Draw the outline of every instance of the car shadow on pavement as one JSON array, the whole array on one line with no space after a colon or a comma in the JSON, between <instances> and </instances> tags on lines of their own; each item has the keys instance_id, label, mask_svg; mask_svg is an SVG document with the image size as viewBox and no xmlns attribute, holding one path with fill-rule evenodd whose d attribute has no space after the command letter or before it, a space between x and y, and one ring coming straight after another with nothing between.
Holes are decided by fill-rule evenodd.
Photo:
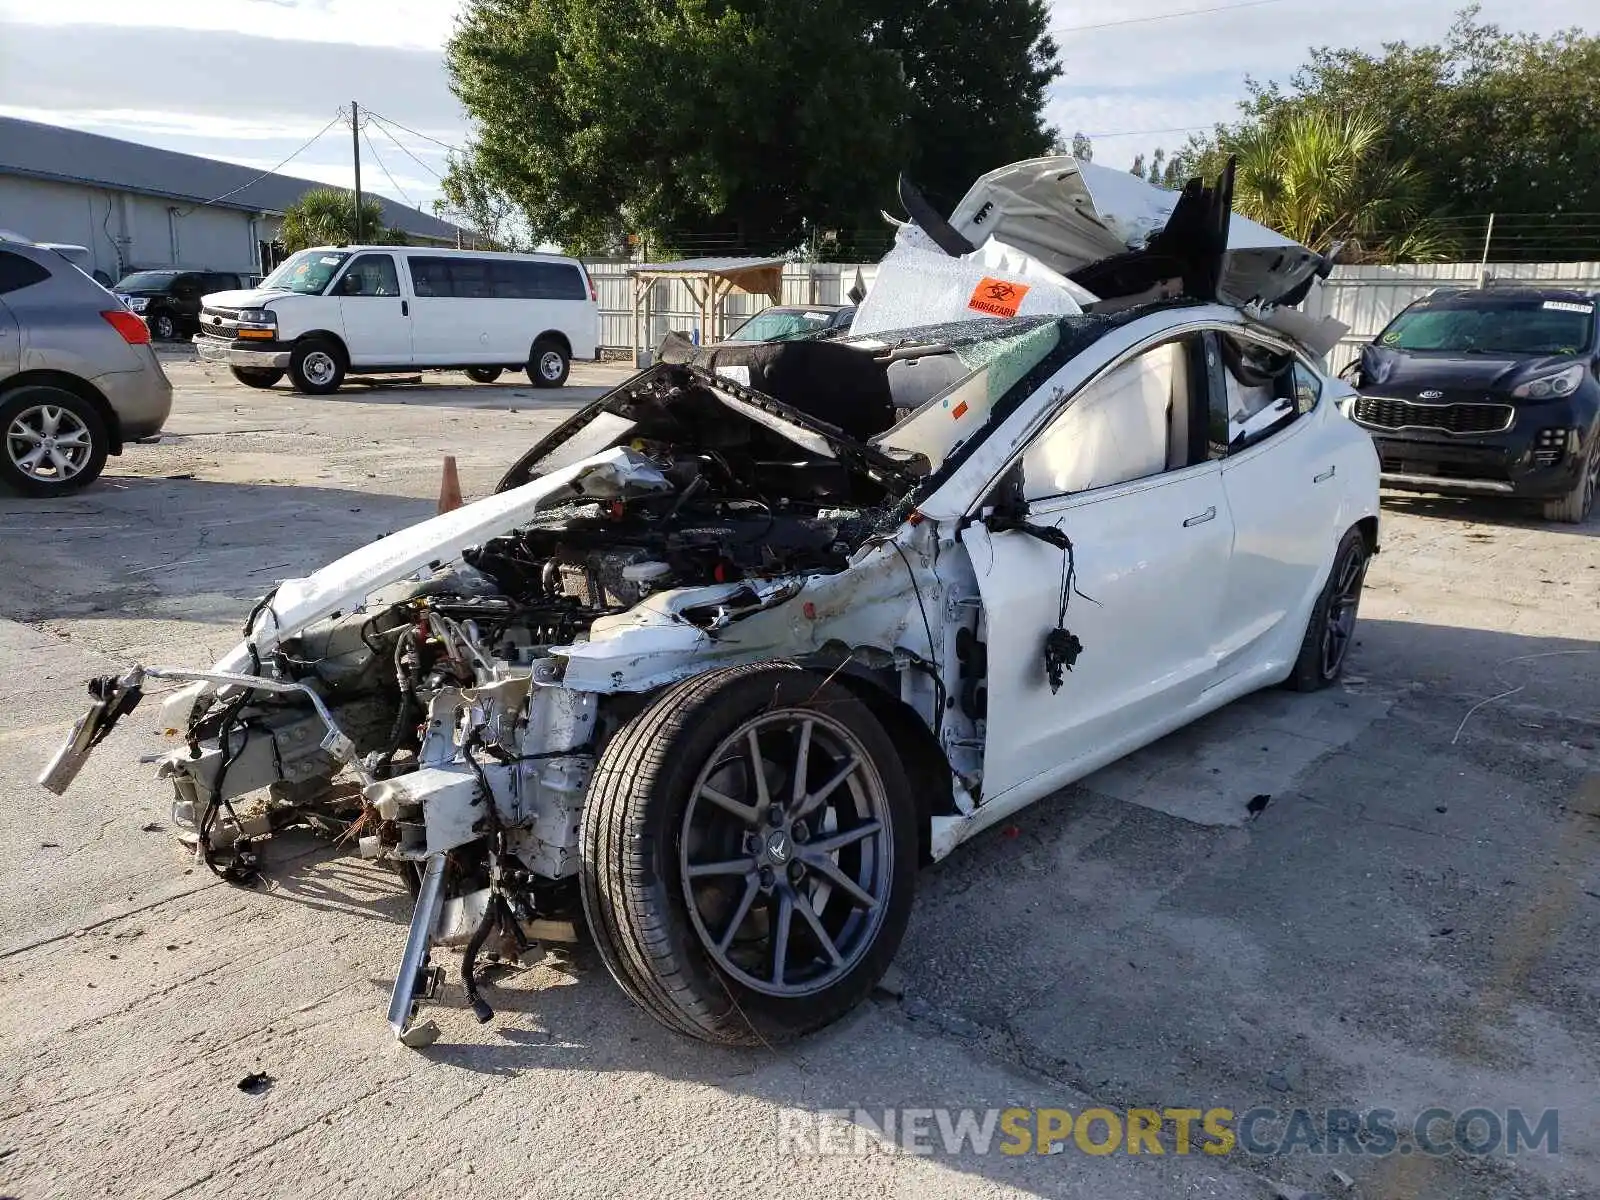
<instances>
[{"instance_id":1,"label":"car shadow on pavement","mask_svg":"<svg viewBox=\"0 0 1600 1200\"><path fill-rule=\"evenodd\" d=\"M1586 537L1600 537L1600 505L1584 524L1568 524L1544 519L1538 502L1510 499L1505 500L1468 497L1451 497L1385 490L1381 496L1382 508L1415 516L1553 532Z\"/></svg>"}]
</instances>

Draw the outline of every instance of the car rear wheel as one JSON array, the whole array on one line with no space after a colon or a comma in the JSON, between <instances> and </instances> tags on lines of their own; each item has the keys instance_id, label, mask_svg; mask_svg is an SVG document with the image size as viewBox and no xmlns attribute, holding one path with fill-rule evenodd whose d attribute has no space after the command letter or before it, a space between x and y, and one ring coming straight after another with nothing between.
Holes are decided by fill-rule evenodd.
<instances>
[{"instance_id":1,"label":"car rear wheel","mask_svg":"<svg viewBox=\"0 0 1600 1200\"><path fill-rule=\"evenodd\" d=\"M918 848L918 810L893 744L871 712L845 688L791 664L763 663L708 672L666 690L611 740L598 763L583 815L582 895L588 923L611 974L637 1003L669 1028L711 1042L752 1046L790 1040L840 1018L869 994L898 950L912 903Z\"/></svg>"},{"instance_id":2,"label":"car rear wheel","mask_svg":"<svg viewBox=\"0 0 1600 1200\"><path fill-rule=\"evenodd\" d=\"M343 354L336 345L323 339L311 338L297 343L291 353L289 371L291 381L296 390L311 395L325 395L335 393L342 384L346 368Z\"/></svg>"},{"instance_id":3,"label":"car rear wheel","mask_svg":"<svg viewBox=\"0 0 1600 1200\"><path fill-rule=\"evenodd\" d=\"M502 375L502 368L495 368L478 367L468 369L465 373L472 380L481 384L492 384Z\"/></svg>"},{"instance_id":4,"label":"car rear wheel","mask_svg":"<svg viewBox=\"0 0 1600 1200\"><path fill-rule=\"evenodd\" d=\"M4 440L0 461L0 480L24 495L42 497L72 493L94 481L102 473L108 450L109 434L97 408L78 395L57 388L42 386L23 386L0 397L0 435Z\"/></svg>"},{"instance_id":5,"label":"car rear wheel","mask_svg":"<svg viewBox=\"0 0 1600 1200\"><path fill-rule=\"evenodd\" d=\"M534 386L553 388L564 386L570 372L570 358L565 348L557 339L550 337L541 337L534 343L527 366L527 371Z\"/></svg>"},{"instance_id":6,"label":"car rear wheel","mask_svg":"<svg viewBox=\"0 0 1600 1200\"><path fill-rule=\"evenodd\" d=\"M1597 493L1600 489L1600 431L1596 432L1583 471L1571 490L1562 498L1545 502L1544 515L1546 519L1571 524L1580 524L1586 521L1592 513Z\"/></svg>"},{"instance_id":7,"label":"car rear wheel","mask_svg":"<svg viewBox=\"0 0 1600 1200\"><path fill-rule=\"evenodd\" d=\"M285 372L278 369L230 367L230 372L237 381L252 388L267 389L274 386L284 378Z\"/></svg>"},{"instance_id":8,"label":"car rear wheel","mask_svg":"<svg viewBox=\"0 0 1600 1200\"><path fill-rule=\"evenodd\" d=\"M1298 657L1288 683L1295 691L1310 692L1325 689L1341 677L1353 641L1359 606L1370 555L1365 536L1359 528L1351 528L1340 542L1328 580L1314 605Z\"/></svg>"}]
</instances>

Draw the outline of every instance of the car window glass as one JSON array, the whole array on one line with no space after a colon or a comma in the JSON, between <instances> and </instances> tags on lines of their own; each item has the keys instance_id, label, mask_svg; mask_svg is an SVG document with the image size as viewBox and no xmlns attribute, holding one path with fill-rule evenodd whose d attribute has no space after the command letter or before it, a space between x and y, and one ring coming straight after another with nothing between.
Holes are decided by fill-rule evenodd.
<instances>
[{"instance_id":1,"label":"car window glass","mask_svg":"<svg viewBox=\"0 0 1600 1200\"><path fill-rule=\"evenodd\" d=\"M171 291L178 295L186 295L198 293L200 289L200 277L192 274L185 274L175 277L171 286Z\"/></svg>"},{"instance_id":2,"label":"car window glass","mask_svg":"<svg viewBox=\"0 0 1600 1200\"><path fill-rule=\"evenodd\" d=\"M559 300L588 300L588 292L582 276L577 267L566 263L533 262L526 264L531 269L537 298Z\"/></svg>"},{"instance_id":3,"label":"car window glass","mask_svg":"<svg viewBox=\"0 0 1600 1200\"><path fill-rule=\"evenodd\" d=\"M478 259L448 259L451 282L451 294L458 298L486 298L492 295L488 275L488 263Z\"/></svg>"},{"instance_id":4,"label":"car window glass","mask_svg":"<svg viewBox=\"0 0 1600 1200\"><path fill-rule=\"evenodd\" d=\"M1209 430L1210 454L1218 459L1256 445L1291 424L1300 415L1314 408L1321 386L1307 370L1304 396L1298 371L1304 371L1293 356L1249 340L1222 334L1217 336L1223 362L1221 395L1212 390Z\"/></svg>"},{"instance_id":5,"label":"car window glass","mask_svg":"<svg viewBox=\"0 0 1600 1200\"><path fill-rule=\"evenodd\" d=\"M446 259L430 257L408 256L407 261L412 280L413 291L419 297L447 297L452 295L448 263Z\"/></svg>"},{"instance_id":6,"label":"car window glass","mask_svg":"<svg viewBox=\"0 0 1600 1200\"><path fill-rule=\"evenodd\" d=\"M1296 410L1299 415L1306 415L1314 410L1321 396L1321 379L1304 364L1297 361L1293 369L1293 388Z\"/></svg>"},{"instance_id":7,"label":"car window glass","mask_svg":"<svg viewBox=\"0 0 1600 1200\"><path fill-rule=\"evenodd\" d=\"M50 272L44 267L21 255L0 250L0 294L10 293L43 281L50 278Z\"/></svg>"},{"instance_id":8,"label":"car window glass","mask_svg":"<svg viewBox=\"0 0 1600 1200\"><path fill-rule=\"evenodd\" d=\"M394 297L399 295L398 277L392 256L387 254L364 254L357 257L350 266L338 289L342 296Z\"/></svg>"},{"instance_id":9,"label":"car window glass","mask_svg":"<svg viewBox=\"0 0 1600 1200\"><path fill-rule=\"evenodd\" d=\"M1088 491L1151 476L1186 463L1187 427L1192 395L1189 344L1181 340L1155 347L1120 365L1082 390L1025 452L1023 463L1025 499L1032 500Z\"/></svg>"}]
</instances>

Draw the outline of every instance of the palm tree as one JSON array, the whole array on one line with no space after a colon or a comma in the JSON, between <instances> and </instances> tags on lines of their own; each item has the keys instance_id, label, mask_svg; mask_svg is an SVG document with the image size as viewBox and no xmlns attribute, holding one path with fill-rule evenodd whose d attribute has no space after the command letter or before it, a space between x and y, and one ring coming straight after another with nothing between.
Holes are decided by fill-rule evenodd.
<instances>
[{"instance_id":1,"label":"palm tree","mask_svg":"<svg viewBox=\"0 0 1600 1200\"><path fill-rule=\"evenodd\" d=\"M285 211L280 238L289 254L308 247L351 243L356 240L354 194L337 188L315 188L307 191ZM403 231L385 226L382 206L376 198L365 196L361 205L361 242L368 244L406 244Z\"/></svg>"},{"instance_id":2,"label":"palm tree","mask_svg":"<svg viewBox=\"0 0 1600 1200\"><path fill-rule=\"evenodd\" d=\"M1411 161L1392 157L1385 146L1381 123L1367 114L1300 108L1276 120L1264 121L1236 131L1225 148L1239 157L1234 199L1236 210L1320 252L1342 241L1345 261L1425 261L1446 258L1453 248L1435 224L1421 215L1422 182Z\"/></svg>"}]
</instances>

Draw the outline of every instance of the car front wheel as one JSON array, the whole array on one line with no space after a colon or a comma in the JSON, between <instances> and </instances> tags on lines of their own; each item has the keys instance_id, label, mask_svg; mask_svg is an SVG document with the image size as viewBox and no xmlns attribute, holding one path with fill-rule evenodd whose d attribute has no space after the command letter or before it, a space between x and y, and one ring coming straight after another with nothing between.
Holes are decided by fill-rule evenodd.
<instances>
[{"instance_id":1,"label":"car front wheel","mask_svg":"<svg viewBox=\"0 0 1600 1200\"><path fill-rule=\"evenodd\" d=\"M289 371L291 381L296 390L309 395L325 395L335 393L342 384L346 370L343 355L336 345L317 337L298 342L291 353Z\"/></svg>"},{"instance_id":2,"label":"car front wheel","mask_svg":"<svg viewBox=\"0 0 1600 1200\"><path fill-rule=\"evenodd\" d=\"M156 339L168 341L175 340L177 336L177 325L171 314L159 313L149 318L149 324L152 334Z\"/></svg>"},{"instance_id":3,"label":"car front wheel","mask_svg":"<svg viewBox=\"0 0 1600 1200\"><path fill-rule=\"evenodd\" d=\"M1572 489L1563 498L1547 501L1544 505L1544 517L1549 520L1572 524L1580 524L1588 519L1593 510L1597 493L1600 489L1600 430L1594 437L1584 467Z\"/></svg>"},{"instance_id":4,"label":"car front wheel","mask_svg":"<svg viewBox=\"0 0 1600 1200\"><path fill-rule=\"evenodd\" d=\"M1295 691L1309 692L1327 688L1341 677L1353 641L1365 576L1371 557L1365 536L1358 527L1346 532L1338 547L1329 577L1313 608L1301 648L1288 683Z\"/></svg>"},{"instance_id":5,"label":"car front wheel","mask_svg":"<svg viewBox=\"0 0 1600 1200\"><path fill-rule=\"evenodd\" d=\"M637 1003L669 1028L714 1043L759 1045L791 1040L840 1018L869 994L898 950L912 902L919 841L917 807L892 742L869 710L844 687L789 663L762 663L708 672L668 689L613 737L598 762L583 815L582 895L588 922L611 974Z\"/></svg>"},{"instance_id":6,"label":"car front wheel","mask_svg":"<svg viewBox=\"0 0 1600 1200\"><path fill-rule=\"evenodd\" d=\"M285 371L267 368L254 368L230 367L230 372L237 381L249 387L260 389L270 389L283 379Z\"/></svg>"},{"instance_id":7,"label":"car front wheel","mask_svg":"<svg viewBox=\"0 0 1600 1200\"><path fill-rule=\"evenodd\" d=\"M24 495L41 497L73 493L94 481L104 468L110 440L103 420L94 406L76 394L50 386L36 385L17 388L0 399L0 435L4 440L0 460L0 480Z\"/></svg>"}]
</instances>

